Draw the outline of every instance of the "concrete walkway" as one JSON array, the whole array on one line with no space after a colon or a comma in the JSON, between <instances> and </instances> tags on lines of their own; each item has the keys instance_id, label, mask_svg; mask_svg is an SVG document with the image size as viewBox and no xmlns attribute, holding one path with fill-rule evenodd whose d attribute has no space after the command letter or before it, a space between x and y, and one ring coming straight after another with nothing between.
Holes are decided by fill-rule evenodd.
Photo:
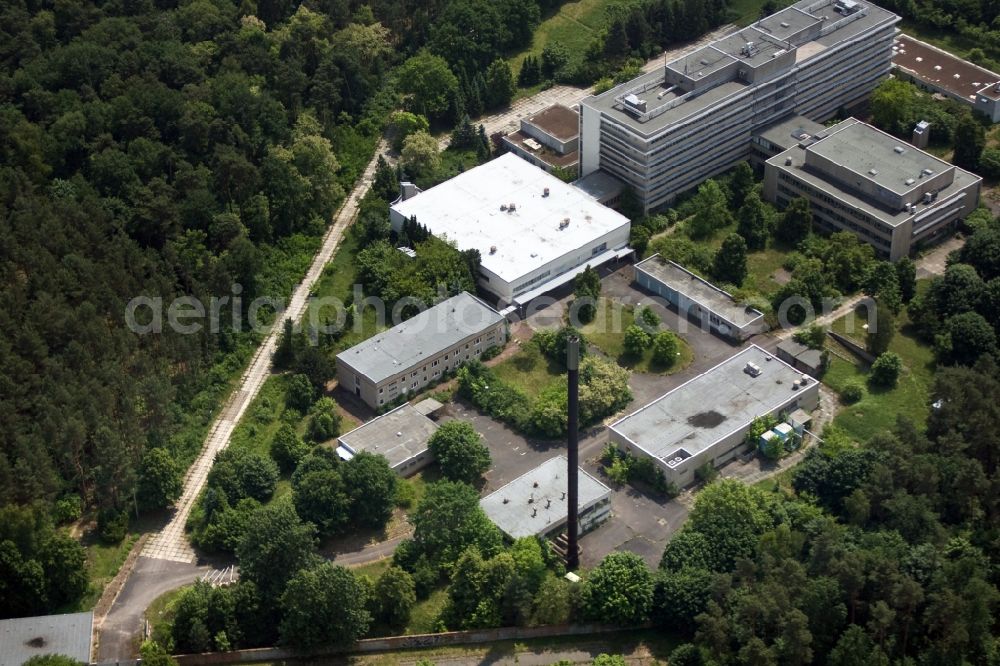
<instances>
[{"instance_id":1,"label":"concrete walkway","mask_svg":"<svg viewBox=\"0 0 1000 666\"><path fill-rule=\"evenodd\" d=\"M184 482L184 489L169 523L158 533L148 540L141 555L149 558L188 563L193 562L195 557L184 530L190 512L204 486L216 454L225 449L238 422L271 372L272 359L282 328L278 321L260 346L242 377L238 388L233 392L210 429L204 445L198 457L188 470ZM318 280L343 238L344 233L357 214L358 204L371 186L378 158L387 148L385 141L381 141L361 178L336 215L303 281L296 286L283 317L298 321L304 314L312 285Z\"/></svg>"}]
</instances>

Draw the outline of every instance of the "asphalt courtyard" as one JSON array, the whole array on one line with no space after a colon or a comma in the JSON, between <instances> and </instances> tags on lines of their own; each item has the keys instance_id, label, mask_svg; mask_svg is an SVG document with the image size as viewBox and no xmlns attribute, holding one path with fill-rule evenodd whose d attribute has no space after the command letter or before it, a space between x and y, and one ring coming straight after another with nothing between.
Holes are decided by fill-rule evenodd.
<instances>
[{"instance_id":1,"label":"asphalt courtyard","mask_svg":"<svg viewBox=\"0 0 1000 666\"><path fill-rule=\"evenodd\" d=\"M612 519L581 538L582 564L587 567L596 565L607 554L617 549L637 553L651 566L657 566L665 544L686 518L689 508L680 501L653 497L626 486L616 487L602 474L599 457L608 439L607 427L603 423L581 432L580 447L581 468L612 487ZM692 348L694 360L687 368L672 375L633 374L629 382L634 398L621 414L629 413L732 355L738 348L703 330L666 307L664 301L632 286L632 266L626 266L602 278L603 295L625 304L649 306L660 315L665 327L680 334ZM455 401L448 406L446 418L456 418L470 422L483 437L491 452L493 466L486 476L485 495L566 450L565 441L537 440L528 438L463 402ZM568 301L567 297L527 320L531 326L541 328L557 325Z\"/></svg>"}]
</instances>

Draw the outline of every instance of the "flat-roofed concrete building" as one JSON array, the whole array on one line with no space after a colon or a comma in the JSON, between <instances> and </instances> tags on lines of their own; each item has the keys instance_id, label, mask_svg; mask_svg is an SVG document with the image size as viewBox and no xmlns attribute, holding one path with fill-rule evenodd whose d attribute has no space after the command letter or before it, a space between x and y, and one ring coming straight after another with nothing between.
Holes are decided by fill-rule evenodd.
<instances>
[{"instance_id":1,"label":"flat-roofed concrete building","mask_svg":"<svg viewBox=\"0 0 1000 666\"><path fill-rule=\"evenodd\" d=\"M707 463L718 468L741 453L751 451L757 442L746 445L745 437L754 418L791 413L800 408L811 411L818 405L819 383L811 377L804 375L756 345L750 345L713 368L685 383L609 426L610 440L621 449L635 456L647 456L664 471L666 479L682 487L694 482L694 470Z\"/></svg>"},{"instance_id":2,"label":"flat-roofed concrete building","mask_svg":"<svg viewBox=\"0 0 1000 666\"><path fill-rule=\"evenodd\" d=\"M947 96L984 114L994 123L1000 121L1000 75L955 56L932 45L900 33L894 42L892 60L897 78L911 81L929 91Z\"/></svg>"},{"instance_id":3,"label":"flat-roofed concrete building","mask_svg":"<svg viewBox=\"0 0 1000 666\"><path fill-rule=\"evenodd\" d=\"M671 203L678 194L750 157L752 132L794 112L820 122L833 116L838 109L860 103L890 71L894 27L900 17L871 3L852 0L803 0L638 78L581 102L580 173L582 177L600 168L632 186L648 211Z\"/></svg>"},{"instance_id":4,"label":"flat-roofed concrete building","mask_svg":"<svg viewBox=\"0 0 1000 666\"><path fill-rule=\"evenodd\" d=\"M765 162L772 157L788 149L797 144L821 133L825 130L825 126L810 120L800 115L792 115L754 132L751 139L750 160L751 165L762 171Z\"/></svg>"},{"instance_id":5,"label":"flat-roofed concrete building","mask_svg":"<svg viewBox=\"0 0 1000 666\"><path fill-rule=\"evenodd\" d=\"M525 305L535 297L569 282L588 265L595 267L630 254L628 246L630 221L619 213L598 203L594 198L513 154L507 153L425 191L395 203L389 208L393 229L400 230L404 220L414 217L434 235L454 242L460 250L479 250L481 258L478 285L505 305Z\"/></svg>"},{"instance_id":6,"label":"flat-roofed concrete building","mask_svg":"<svg viewBox=\"0 0 1000 666\"><path fill-rule=\"evenodd\" d=\"M62 655L85 664L91 663L91 657L93 626L93 611L87 612L19 618L0 620L0 666L20 666L33 657L49 655Z\"/></svg>"},{"instance_id":7,"label":"flat-roofed concrete building","mask_svg":"<svg viewBox=\"0 0 1000 666\"><path fill-rule=\"evenodd\" d=\"M439 380L442 374L472 359L478 359L486 349L506 343L506 319L495 310L475 296L462 292L424 311L392 328L377 334L337 355L337 374L340 387L359 397L372 408L378 409Z\"/></svg>"},{"instance_id":8,"label":"flat-roofed concrete building","mask_svg":"<svg viewBox=\"0 0 1000 666\"><path fill-rule=\"evenodd\" d=\"M770 159L765 164L763 197L783 208L794 198L803 197L809 200L815 224L826 231L850 231L874 247L878 255L894 261L909 255L915 246L928 243L952 229L978 205L981 178L860 121L850 118Z\"/></svg>"},{"instance_id":9,"label":"flat-roofed concrete building","mask_svg":"<svg viewBox=\"0 0 1000 666\"><path fill-rule=\"evenodd\" d=\"M409 476L422 469L434 459L427 448L429 440L439 426L426 415L427 411L422 404L414 405L405 403L338 437L337 453L343 460L349 460L361 451L382 455L387 459L391 469L401 476Z\"/></svg>"},{"instance_id":10,"label":"flat-roofed concrete building","mask_svg":"<svg viewBox=\"0 0 1000 666\"><path fill-rule=\"evenodd\" d=\"M823 371L823 351L811 348L792 339L787 339L779 343L776 349L777 356L797 370L818 378Z\"/></svg>"},{"instance_id":11,"label":"flat-roofed concrete building","mask_svg":"<svg viewBox=\"0 0 1000 666\"><path fill-rule=\"evenodd\" d=\"M635 280L644 289L664 298L680 313L723 337L742 342L751 336L767 329L763 313L751 307L737 302L730 294L692 273L673 261L666 260L657 253L635 265Z\"/></svg>"},{"instance_id":12,"label":"flat-roofed concrete building","mask_svg":"<svg viewBox=\"0 0 1000 666\"><path fill-rule=\"evenodd\" d=\"M522 158L550 173L557 168L576 176L578 164L579 113L561 104L556 104L520 121L520 129L503 137L503 143L508 149Z\"/></svg>"},{"instance_id":13,"label":"flat-roofed concrete building","mask_svg":"<svg viewBox=\"0 0 1000 666\"><path fill-rule=\"evenodd\" d=\"M565 456L559 455L545 462L480 500L480 505L486 514L510 540L533 535L553 539L565 528L567 519L568 462ZM611 511L611 489L581 468L578 478L578 510L580 535L590 531L608 519Z\"/></svg>"}]
</instances>

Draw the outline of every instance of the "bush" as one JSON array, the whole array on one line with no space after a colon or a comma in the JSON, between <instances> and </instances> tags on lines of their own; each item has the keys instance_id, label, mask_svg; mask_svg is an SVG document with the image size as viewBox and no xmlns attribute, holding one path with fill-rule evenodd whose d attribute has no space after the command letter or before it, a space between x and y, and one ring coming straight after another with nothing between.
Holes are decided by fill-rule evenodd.
<instances>
[{"instance_id":1,"label":"bush","mask_svg":"<svg viewBox=\"0 0 1000 666\"><path fill-rule=\"evenodd\" d=\"M286 405L290 408L295 409L303 413L307 412L311 406L315 397L314 387L307 376L303 374L297 374L292 376L289 381L286 396Z\"/></svg>"},{"instance_id":2,"label":"bush","mask_svg":"<svg viewBox=\"0 0 1000 666\"><path fill-rule=\"evenodd\" d=\"M77 495L72 494L61 497L55 504L52 514L53 520L60 525L74 522L80 518L82 514L82 499Z\"/></svg>"},{"instance_id":3,"label":"bush","mask_svg":"<svg viewBox=\"0 0 1000 666\"><path fill-rule=\"evenodd\" d=\"M885 352L876 359L871 368L870 381L873 385L889 388L895 387L902 369L902 360L895 352Z\"/></svg>"},{"instance_id":4,"label":"bush","mask_svg":"<svg viewBox=\"0 0 1000 666\"><path fill-rule=\"evenodd\" d=\"M650 333L654 333L661 322L661 318L650 307L642 307L638 312L637 322L646 329Z\"/></svg>"},{"instance_id":5,"label":"bush","mask_svg":"<svg viewBox=\"0 0 1000 666\"><path fill-rule=\"evenodd\" d=\"M307 439L314 443L320 443L336 437L340 433L341 417L333 400L324 396L315 402L310 411L311 415L307 427Z\"/></svg>"},{"instance_id":6,"label":"bush","mask_svg":"<svg viewBox=\"0 0 1000 666\"><path fill-rule=\"evenodd\" d=\"M270 445L270 455L284 472L290 473L309 452L309 446L303 442L290 424L283 424L274 435Z\"/></svg>"},{"instance_id":7,"label":"bush","mask_svg":"<svg viewBox=\"0 0 1000 666\"><path fill-rule=\"evenodd\" d=\"M719 473L716 467L711 462L707 462L695 469L694 475L697 481L703 484L708 484L715 480L718 477Z\"/></svg>"},{"instance_id":8,"label":"bush","mask_svg":"<svg viewBox=\"0 0 1000 666\"><path fill-rule=\"evenodd\" d=\"M651 336L643 330L640 326L633 324L627 328L624 334L623 346L625 355L634 358L641 357L645 350L651 344Z\"/></svg>"},{"instance_id":9,"label":"bush","mask_svg":"<svg viewBox=\"0 0 1000 666\"><path fill-rule=\"evenodd\" d=\"M111 508L107 508L101 510L98 514L97 526L100 539L106 543L111 544L117 544L121 542L127 534L128 522L128 517L126 512Z\"/></svg>"},{"instance_id":10,"label":"bush","mask_svg":"<svg viewBox=\"0 0 1000 666\"><path fill-rule=\"evenodd\" d=\"M665 367L669 367L676 362L678 351L678 341L676 335L669 331L661 331L654 337L652 346L653 352L652 360L656 364Z\"/></svg>"},{"instance_id":11,"label":"bush","mask_svg":"<svg viewBox=\"0 0 1000 666\"><path fill-rule=\"evenodd\" d=\"M848 382L842 389L839 394L842 401L847 404L853 404L861 400L864 395L864 387L858 382Z\"/></svg>"}]
</instances>

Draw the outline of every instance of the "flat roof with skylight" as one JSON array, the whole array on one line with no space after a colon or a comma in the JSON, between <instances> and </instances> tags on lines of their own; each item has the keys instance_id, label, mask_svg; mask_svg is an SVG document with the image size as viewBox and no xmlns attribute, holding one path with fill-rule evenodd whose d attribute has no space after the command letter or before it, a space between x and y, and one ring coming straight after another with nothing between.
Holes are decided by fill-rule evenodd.
<instances>
[{"instance_id":1,"label":"flat roof with skylight","mask_svg":"<svg viewBox=\"0 0 1000 666\"><path fill-rule=\"evenodd\" d=\"M462 292L422 312L390 329L379 333L337 355L337 361L345 363L376 384L403 371L475 334L479 333L503 321L504 317L478 298L466 292Z\"/></svg>"},{"instance_id":2,"label":"flat roof with skylight","mask_svg":"<svg viewBox=\"0 0 1000 666\"><path fill-rule=\"evenodd\" d=\"M341 458L348 460L361 451L385 456L391 468L395 468L427 451L429 439L437 429L437 424L425 415L423 407L419 404L415 406L408 403L404 404L338 437L339 444L337 451Z\"/></svg>"},{"instance_id":3,"label":"flat roof with skylight","mask_svg":"<svg viewBox=\"0 0 1000 666\"><path fill-rule=\"evenodd\" d=\"M568 462L565 456L558 455L512 481L480 500L480 506L497 527L512 539L531 536L548 534L567 521ZM578 506L581 514L591 506L610 496L611 489L581 468L578 475Z\"/></svg>"},{"instance_id":4,"label":"flat roof with skylight","mask_svg":"<svg viewBox=\"0 0 1000 666\"><path fill-rule=\"evenodd\" d=\"M586 193L511 153L507 153L408 199L392 205L393 213L406 219L413 216L435 236L454 241L460 250L479 249L482 268L508 282L514 282L526 274L584 246L593 240L629 225L629 219L598 202Z\"/></svg>"},{"instance_id":5,"label":"flat roof with skylight","mask_svg":"<svg viewBox=\"0 0 1000 666\"><path fill-rule=\"evenodd\" d=\"M796 392L815 386L816 380L801 373L756 345L750 345L725 361L612 424L610 428L650 456L661 460L672 467L706 450L727 436L749 425L755 417L774 412L796 396ZM761 370L756 377L746 370L751 363Z\"/></svg>"}]
</instances>

